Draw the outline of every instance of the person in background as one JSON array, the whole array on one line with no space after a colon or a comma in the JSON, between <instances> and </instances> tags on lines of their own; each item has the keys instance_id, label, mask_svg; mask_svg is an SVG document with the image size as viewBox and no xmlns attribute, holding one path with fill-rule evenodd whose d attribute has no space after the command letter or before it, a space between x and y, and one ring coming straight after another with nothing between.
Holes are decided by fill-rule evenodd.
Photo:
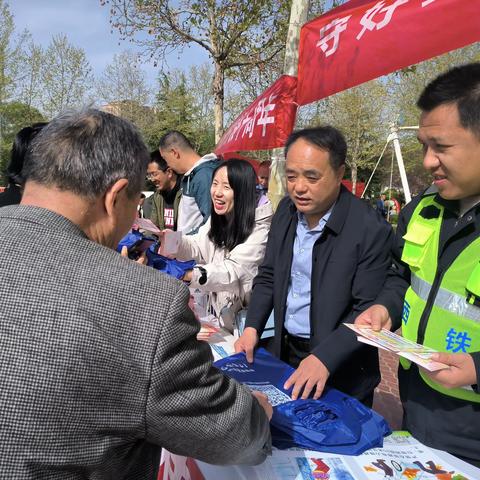
<instances>
[{"instance_id":1,"label":"person in background","mask_svg":"<svg viewBox=\"0 0 480 480\"><path fill-rule=\"evenodd\" d=\"M16 134L11 151L11 158L6 171L6 176L8 179L8 186L6 190L0 194L0 207L20 203L21 199L24 182L22 172L25 155L32 140L37 134L47 123L37 123L22 129Z\"/></svg>"},{"instance_id":2,"label":"person in background","mask_svg":"<svg viewBox=\"0 0 480 480\"><path fill-rule=\"evenodd\" d=\"M424 444L446 451L480 467L480 202L480 62L455 68L441 75L426 86L417 103L421 111L418 135L424 154L423 166L432 175L433 185L401 209L394 243L393 262L388 278L374 305L357 318L355 324L395 330L401 327L403 337L441 352L432 358L449 367L435 372L428 372L401 358L398 374L401 400L404 408L403 427Z\"/></svg>"},{"instance_id":3,"label":"person in background","mask_svg":"<svg viewBox=\"0 0 480 480\"><path fill-rule=\"evenodd\" d=\"M258 206L260 206L269 201L267 196L268 192L269 177L270 175L271 161L264 161L259 164L257 175L257 187L256 185L257 190Z\"/></svg>"},{"instance_id":4,"label":"person in background","mask_svg":"<svg viewBox=\"0 0 480 480\"><path fill-rule=\"evenodd\" d=\"M352 323L358 314L370 306L382 287L390 263L391 227L370 207L350 193L341 183L344 174L347 145L341 133L333 127L327 126L297 131L291 134L286 144L286 171L288 196L281 201L273 218L263 262L255 279L244 332L235 345L236 352L245 351L248 361L253 361L253 354L273 307L275 324L275 334L273 340L273 353L296 369L286 383L285 388L293 387L292 398L307 398L312 391L314 398L319 398L326 384L352 395L368 405L372 405L374 389L380 379L377 351L359 343L351 330L341 324L345 322Z\"/></svg>"},{"instance_id":5,"label":"person in background","mask_svg":"<svg viewBox=\"0 0 480 480\"><path fill-rule=\"evenodd\" d=\"M169 167L178 174L183 174L181 186L182 196L180 203L177 229L188 235L195 233L207 220L210 215L211 202L210 197L210 189L213 171L219 165L216 155L211 153L201 157L194 149L191 143L185 135L177 131L170 131L161 138L159 144L159 150L161 155L166 161Z\"/></svg>"},{"instance_id":6,"label":"person in background","mask_svg":"<svg viewBox=\"0 0 480 480\"><path fill-rule=\"evenodd\" d=\"M268 191L269 180L270 174L271 162L267 160L266 161L262 161L258 167L257 176L257 188L265 195Z\"/></svg>"},{"instance_id":7,"label":"person in background","mask_svg":"<svg viewBox=\"0 0 480 480\"><path fill-rule=\"evenodd\" d=\"M147 168L147 179L155 185L156 190L153 196L153 202L150 220L161 230L165 229L176 230L177 226L179 205L182 193L180 188L181 180L181 176L177 175L168 165L157 150L150 153L150 162Z\"/></svg>"},{"instance_id":8,"label":"person in background","mask_svg":"<svg viewBox=\"0 0 480 480\"><path fill-rule=\"evenodd\" d=\"M238 159L231 159L219 164L215 170L210 191L212 207L212 213L210 218L195 235L183 236L176 258L182 260L195 259L198 265L186 274L184 279L193 288L208 292L215 315L220 318L223 307L230 308L233 315L248 304L253 279L263 258L273 212L270 202L257 208L255 187L256 183L256 175L252 166L246 161Z\"/></svg>"},{"instance_id":9,"label":"person in background","mask_svg":"<svg viewBox=\"0 0 480 480\"><path fill-rule=\"evenodd\" d=\"M383 218L387 218L387 211L388 213L387 207L385 203L386 199L386 195L381 193L379 197L376 201L376 209L380 214Z\"/></svg>"},{"instance_id":10,"label":"person in background","mask_svg":"<svg viewBox=\"0 0 480 480\"><path fill-rule=\"evenodd\" d=\"M137 208L137 216L140 218L144 218L143 206L146 198L146 196L143 192L142 194L141 192L139 202Z\"/></svg>"},{"instance_id":11,"label":"person in background","mask_svg":"<svg viewBox=\"0 0 480 480\"><path fill-rule=\"evenodd\" d=\"M150 219L151 215L152 215L153 203L153 194L149 194L151 195L146 196L146 197L143 203L143 208L144 218Z\"/></svg>"},{"instance_id":12,"label":"person in background","mask_svg":"<svg viewBox=\"0 0 480 480\"><path fill-rule=\"evenodd\" d=\"M0 208L0 382L1 386L0 479L157 479L161 449L215 464L257 464L264 461L271 448L269 421L273 410L264 395L255 393L213 368L210 346L196 338L200 327L188 305L189 290L182 282L119 255L114 249L133 223L150 156L138 130L126 120L95 109L65 113L50 122L35 138L25 161L26 184L21 204Z\"/></svg>"}]
</instances>

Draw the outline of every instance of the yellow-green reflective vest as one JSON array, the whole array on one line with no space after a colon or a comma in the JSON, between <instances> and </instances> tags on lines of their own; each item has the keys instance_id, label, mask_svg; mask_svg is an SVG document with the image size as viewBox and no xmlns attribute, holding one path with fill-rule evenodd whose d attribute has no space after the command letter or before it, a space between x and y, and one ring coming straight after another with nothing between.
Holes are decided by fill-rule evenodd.
<instances>
[{"instance_id":1,"label":"yellow-green reflective vest","mask_svg":"<svg viewBox=\"0 0 480 480\"><path fill-rule=\"evenodd\" d=\"M444 272L438 270L439 240L444 207L437 203L433 195L424 197L417 206L408 224L402 256L402 261L409 265L411 273L411 284L405 295L402 317L402 332L404 337L442 352L453 353L467 353L480 351L480 236L470 243ZM432 388L446 395L469 401L480 402L480 394L476 393L469 387L450 389L444 388L422 373L420 368L420 373L424 381ZM425 218L419 214L424 208L429 206L438 209L439 213L436 218ZM401 357L400 363L404 369L410 368L410 362ZM419 328L421 319L427 325Z\"/></svg>"}]
</instances>

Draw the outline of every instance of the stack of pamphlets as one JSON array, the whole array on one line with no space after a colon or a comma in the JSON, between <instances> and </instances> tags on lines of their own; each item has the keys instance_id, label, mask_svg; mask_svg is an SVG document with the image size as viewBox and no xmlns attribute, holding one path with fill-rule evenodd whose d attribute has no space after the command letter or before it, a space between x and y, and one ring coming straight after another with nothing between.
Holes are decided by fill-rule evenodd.
<instances>
[{"instance_id":1,"label":"stack of pamphlets","mask_svg":"<svg viewBox=\"0 0 480 480\"><path fill-rule=\"evenodd\" d=\"M344 325L352 329L358 336L358 341L392 352L430 371L435 371L447 368L449 366L432 360L431 357L437 351L423 345L418 344L388 330L383 329L379 331L373 331L370 327L344 323Z\"/></svg>"}]
</instances>

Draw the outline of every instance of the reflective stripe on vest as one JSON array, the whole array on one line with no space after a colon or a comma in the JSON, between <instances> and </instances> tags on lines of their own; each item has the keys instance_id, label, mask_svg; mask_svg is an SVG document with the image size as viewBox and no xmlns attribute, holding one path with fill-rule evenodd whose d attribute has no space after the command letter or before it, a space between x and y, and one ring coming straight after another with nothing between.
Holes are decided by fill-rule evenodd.
<instances>
[{"instance_id":1,"label":"reflective stripe on vest","mask_svg":"<svg viewBox=\"0 0 480 480\"><path fill-rule=\"evenodd\" d=\"M445 289L439 288L436 295L434 303L435 306L443 309L478 323L480 323L480 308L469 304L465 301L465 297L449 291ZM412 289L422 300L427 301L432 285L417 276L412 272L411 275L411 285Z\"/></svg>"}]
</instances>

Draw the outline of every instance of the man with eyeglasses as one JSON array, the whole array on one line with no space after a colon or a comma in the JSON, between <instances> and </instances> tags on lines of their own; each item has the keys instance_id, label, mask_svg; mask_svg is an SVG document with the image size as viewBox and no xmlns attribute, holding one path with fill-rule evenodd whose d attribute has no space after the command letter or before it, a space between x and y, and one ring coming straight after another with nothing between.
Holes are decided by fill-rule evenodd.
<instances>
[{"instance_id":1,"label":"man with eyeglasses","mask_svg":"<svg viewBox=\"0 0 480 480\"><path fill-rule=\"evenodd\" d=\"M180 200L182 193L180 188L181 176L178 175L170 168L165 160L157 150L150 153L150 162L147 168L147 180L151 181L156 187L156 191L153 197L153 202L150 220L162 230L166 229L177 230L177 225L178 211Z\"/></svg>"}]
</instances>

